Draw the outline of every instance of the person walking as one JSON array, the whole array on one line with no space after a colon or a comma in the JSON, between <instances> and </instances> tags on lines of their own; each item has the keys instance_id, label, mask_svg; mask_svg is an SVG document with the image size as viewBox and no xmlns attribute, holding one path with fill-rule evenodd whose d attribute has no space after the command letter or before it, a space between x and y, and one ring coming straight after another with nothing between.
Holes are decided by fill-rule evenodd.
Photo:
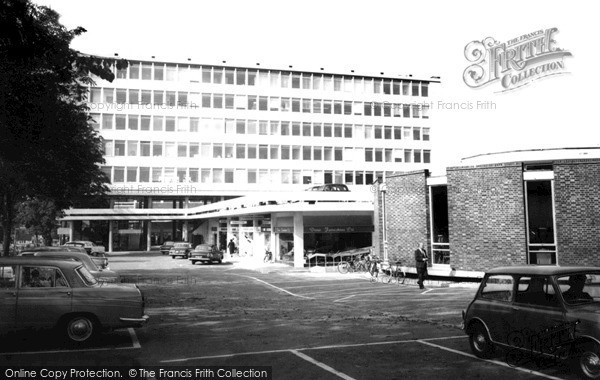
<instances>
[{"instance_id":1,"label":"person walking","mask_svg":"<svg viewBox=\"0 0 600 380\"><path fill-rule=\"evenodd\" d=\"M418 278L417 283L420 289L424 289L423 281L427 276L428 256L423 243L419 243L418 248L414 253L415 257L416 265L417 276Z\"/></svg>"},{"instance_id":2,"label":"person walking","mask_svg":"<svg viewBox=\"0 0 600 380\"><path fill-rule=\"evenodd\" d=\"M228 244L228 247L230 255L233 256L234 252L235 254L236 244L234 242L234 241L233 237Z\"/></svg>"}]
</instances>

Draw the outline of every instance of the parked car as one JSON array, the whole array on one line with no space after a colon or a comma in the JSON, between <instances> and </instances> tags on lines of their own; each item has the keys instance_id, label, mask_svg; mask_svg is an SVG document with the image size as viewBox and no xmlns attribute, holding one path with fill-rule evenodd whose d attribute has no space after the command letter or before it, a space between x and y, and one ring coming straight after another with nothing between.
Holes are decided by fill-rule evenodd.
<instances>
[{"instance_id":1,"label":"parked car","mask_svg":"<svg viewBox=\"0 0 600 380\"><path fill-rule=\"evenodd\" d=\"M347 192L350 191L347 186L348 185L342 184L326 184L324 185L314 186L306 190L309 191L343 191Z\"/></svg>"},{"instance_id":2,"label":"parked car","mask_svg":"<svg viewBox=\"0 0 600 380\"><path fill-rule=\"evenodd\" d=\"M95 256L99 253L104 253L105 251L105 247L100 245L96 245L96 244L90 241L72 241L66 243L65 246L83 247L89 255Z\"/></svg>"},{"instance_id":3,"label":"parked car","mask_svg":"<svg viewBox=\"0 0 600 380\"><path fill-rule=\"evenodd\" d=\"M223 257L223 253L217 249L215 245L207 244L201 244L196 246L194 250L190 254L189 259L193 265L197 262L206 262L210 263L213 262L222 263Z\"/></svg>"},{"instance_id":4,"label":"parked car","mask_svg":"<svg viewBox=\"0 0 600 380\"><path fill-rule=\"evenodd\" d=\"M115 272L110 270L99 268L90 257L86 253L62 251L35 251L25 250L18 255L21 256L33 256L43 258L59 258L67 260L74 260L82 263L91 274L100 282L119 282L119 275Z\"/></svg>"},{"instance_id":5,"label":"parked car","mask_svg":"<svg viewBox=\"0 0 600 380\"><path fill-rule=\"evenodd\" d=\"M70 341L79 343L87 341L100 331L132 327L139 327L145 324L149 318L144 312L145 302L144 296L135 284L100 284L92 274L79 262L72 260L60 260L48 258L19 256L21 257L0 257L0 329L0 333L16 330L57 328Z\"/></svg>"},{"instance_id":6,"label":"parked car","mask_svg":"<svg viewBox=\"0 0 600 380\"><path fill-rule=\"evenodd\" d=\"M499 347L508 350L507 359L518 365L518 361L524 354L553 359L567 360L582 377L592 379L600 379L600 267L519 266L493 269L486 273L474 299L463 313L464 330L468 335L471 348L475 355L482 358L487 358L493 355L495 348Z\"/></svg>"},{"instance_id":7,"label":"parked car","mask_svg":"<svg viewBox=\"0 0 600 380\"><path fill-rule=\"evenodd\" d=\"M160 252L164 255L169 254L170 249L172 248L175 243L174 241L165 241L160 247Z\"/></svg>"},{"instance_id":8,"label":"parked car","mask_svg":"<svg viewBox=\"0 0 600 380\"><path fill-rule=\"evenodd\" d=\"M191 244L186 242L175 242L169 251L169 255L174 259L176 257L188 258L190 253L193 249Z\"/></svg>"},{"instance_id":9,"label":"parked car","mask_svg":"<svg viewBox=\"0 0 600 380\"><path fill-rule=\"evenodd\" d=\"M47 246L31 248L27 248L21 252L76 252L83 253L87 254L87 250L83 246L67 245L61 246ZM98 252L95 256L89 255L91 259L99 268L104 269L108 269L108 258L104 252Z\"/></svg>"}]
</instances>

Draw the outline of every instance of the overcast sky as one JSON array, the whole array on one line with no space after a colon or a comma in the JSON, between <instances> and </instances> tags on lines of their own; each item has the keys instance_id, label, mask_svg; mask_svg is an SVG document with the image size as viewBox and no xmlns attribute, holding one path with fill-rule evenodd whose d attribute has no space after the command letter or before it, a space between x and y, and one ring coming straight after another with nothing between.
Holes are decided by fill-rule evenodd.
<instances>
[{"instance_id":1,"label":"overcast sky","mask_svg":"<svg viewBox=\"0 0 600 380\"><path fill-rule=\"evenodd\" d=\"M434 165L447 166L457 163L460 158L481 153L519 149L557 147L600 146L600 126L594 110L598 107L598 64L600 60L595 2L519 1L484 2L480 1L329 1L325 0L281 1L160 1L114 0L92 1L34 0L35 4L48 5L62 15L61 22L69 28L83 26L88 32L75 40L72 47L86 53L142 58L154 55L158 59L214 63L249 64L260 62L262 67L291 65L316 70L320 68L345 73L353 69L361 73L410 74L421 77L441 76L442 84L431 88L433 107L431 114ZM554 27L560 31L554 35L556 46L573 54L563 62L569 74L551 76L514 91L501 93L499 84L477 89L470 88L463 82L463 73L469 64L464 55L465 47L469 42L490 37L502 42L539 30ZM478 101L494 105L495 109L476 109ZM447 103L458 103L474 109L451 108Z\"/></svg>"}]
</instances>

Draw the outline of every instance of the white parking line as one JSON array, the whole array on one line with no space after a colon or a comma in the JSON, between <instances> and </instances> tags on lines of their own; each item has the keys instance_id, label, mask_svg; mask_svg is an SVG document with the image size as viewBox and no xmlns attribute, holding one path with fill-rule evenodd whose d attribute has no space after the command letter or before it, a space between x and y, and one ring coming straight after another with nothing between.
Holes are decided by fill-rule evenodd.
<instances>
[{"instance_id":1,"label":"white parking line","mask_svg":"<svg viewBox=\"0 0 600 380\"><path fill-rule=\"evenodd\" d=\"M338 299L332 302L340 302L353 297L357 295L351 295L340 299Z\"/></svg>"},{"instance_id":2,"label":"white parking line","mask_svg":"<svg viewBox=\"0 0 600 380\"><path fill-rule=\"evenodd\" d=\"M279 290L292 296L301 298L310 299L314 299L314 298L296 294L288 291L282 288L278 287L260 279L254 277L248 276L239 275L237 276L246 277L255 280L269 286Z\"/></svg>"},{"instance_id":3,"label":"white parking line","mask_svg":"<svg viewBox=\"0 0 600 380\"><path fill-rule=\"evenodd\" d=\"M200 360L224 358L229 358L239 356L256 355L260 355L276 353L288 353L292 351L300 351L321 350L330 349L347 348L362 347L382 345L387 345L411 343L433 340L441 340L462 338L466 338L466 335L461 335L459 336L452 336L431 338L419 339L421 340L412 339L389 341L385 341L365 343L348 344L338 345L331 345L315 347L309 347L290 349L284 349L264 351L244 352L229 354L193 357L163 360L159 363L171 363L184 362L196 360Z\"/></svg>"},{"instance_id":4,"label":"white parking line","mask_svg":"<svg viewBox=\"0 0 600 380\"><path fill-rule=\"evenodd\" d=\"M141 346L133 328L128 328L129 333L133 343L133 348L141 348Z\"/></svg>"},{"instance_id":5,"label":"white parking line","mask_svg":"<svg viewBox=\"0 0 600 380\"><path fill-rule=\"evenodd\" d=\"M496 360L485 359L479 358L474 355L457 350L439 345L423 340L416 340L420 343L433 347L464 356L476 359L490 363L513 369L530 374L549 379L558 380L562 380L564 379L544 374L540 372L510 365L504 362Z\"/></svg>"},{"instance_id":6,"label":"white parking line","mask_svg":"<svg viewBox=\"0 0 600 380\"><path fill-rule=\"evenodd\" d=\"M310 357L295 350L291 350L290 352L307 361L318 366L319 367L343 379L348 380L355 380L355 379L341 372L340 372L329 366Z\"/></svg>"},{"instance_id":7,"label":"white parking line","mask_svg":"<svg viewBox=\"0 0 600 380\"><path fill-rule=\"evenodd\" d=\"M137 349L141 348L141 346L133 328L128 328L129 333L132 340L132 346L124 347L95 348L83 349L74 349L38 351L18 352L0 352L0 355L20 355L43 354L68 353L73 352L94 352L99 351L120 350L124 350Z\"/></svg>"}]
</instances>

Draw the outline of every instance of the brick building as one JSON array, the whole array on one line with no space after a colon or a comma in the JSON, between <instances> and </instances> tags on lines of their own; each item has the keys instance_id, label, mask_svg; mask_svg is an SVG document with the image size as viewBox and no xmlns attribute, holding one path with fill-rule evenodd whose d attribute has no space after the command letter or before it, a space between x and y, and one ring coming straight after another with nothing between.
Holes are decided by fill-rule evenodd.
<instances>
[{"instance_id":1,"label":"brick building","mask_svg":"<svg viewBox=\"0 0 600 380\"><path fill-rule=\"evenodd\" d=\"M528 264L549 265L600 265L600 148L581 148L522 151L488 154L463 159L461 165L447 168L444 176L432 176L428 170L415 171L389 177L375 189L379 224L376 228L375 251L391 261L401 260L410 269L414 264L413 253L418 243L425 242L431 257L430 274L448 276L481 276L483 272L493 267Z\"/></svg>"}]
</instances>

